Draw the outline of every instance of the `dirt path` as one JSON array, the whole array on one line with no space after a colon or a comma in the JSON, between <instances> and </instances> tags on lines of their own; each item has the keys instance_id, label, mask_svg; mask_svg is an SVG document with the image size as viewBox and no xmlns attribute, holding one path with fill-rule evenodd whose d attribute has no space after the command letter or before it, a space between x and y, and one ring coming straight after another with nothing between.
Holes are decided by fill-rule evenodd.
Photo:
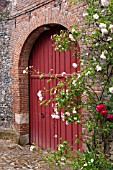
<instances>
[{"instance_id":1,"label":"dirt path","mask_svg":"<svg viewBox=\"0 0 113 170\"><path fill-rule=\"evenodd\" d=\"M33 152L30 151L30 147L29 145L23 146L17 145L19 144L12 143L12 141L8 140L4 140L0 139L0 170L49 170L53 169L49 167L47 161L46 163L43 159L43 156L45 156L46 152L42 153L43 154L38 153L38 151L33 153ZM54 167L54 170L58 170L58 168Z\"/></svg>"}]
</instances>

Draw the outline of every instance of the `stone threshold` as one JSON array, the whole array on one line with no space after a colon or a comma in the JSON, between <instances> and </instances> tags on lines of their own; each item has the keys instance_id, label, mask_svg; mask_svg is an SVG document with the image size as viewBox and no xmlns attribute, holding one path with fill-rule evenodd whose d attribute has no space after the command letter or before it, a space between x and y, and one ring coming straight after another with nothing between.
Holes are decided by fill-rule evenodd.
<instances>
[{"instance_id":1,"label":"stone threshold","mask_svg":"<svg viewBox=\"0 0 113 170\"><path fill-rule=\"evenodd\" d=\"M19 143L19 136L14 130L7 128L3 129L5 128L1 129L3 128L0 128L0 139L6 140L10 140L15 143Z\"/></svg>"}]
</instances>

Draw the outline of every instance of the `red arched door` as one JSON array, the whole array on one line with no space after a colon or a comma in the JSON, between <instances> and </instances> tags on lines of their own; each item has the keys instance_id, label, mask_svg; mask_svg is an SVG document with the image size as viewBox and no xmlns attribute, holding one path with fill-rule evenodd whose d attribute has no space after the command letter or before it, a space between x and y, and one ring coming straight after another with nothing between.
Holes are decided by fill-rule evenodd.
<instances>
[{"instance_id":1,"label":"red arched door","mask_svg":"<svg viewBox=\"0 0 113 170\"><path fill-rule=\"evenodd\" d=\"M57 149L57 144L60 143L60 139L64 140L68 140L70 144L74 146L75 150L81 148L80 143L79 144L75 144L75 135L79 136L80 131L81 131L79 126L74 124L74 125L70 124L66 126L65 122L60 119L54 119L50 116L53 112L52 105L50 104L47 106L42 105L41 107L39 104L39 99L37 96L37 92L45 87L48 89L52 88L51 87L56 85L56 81L54 78L50 83L46 83L49 78L48 73L52 68L53 70L53 74L58 74L59 78L61 78L61 73L63 72L67 72L65 73L70 74L74 71L78 71L72 67L72 63L77 62L76 57L72 57L73 52L71 51L64 52L60 53L58 51L54 51L54 48L52 44L51 36L55 34L61 32L59 31L65 28L61 26L56 26L51 28L51 29L44 32L39 36L33 47L30 58L30 63L31 67L33 65L36 70L46 74L44 76L41 80L38 75L30 75L30 143L35 143L35 144L43 149ZM49 100L49 95L47 92L44 97Z\"/></svg>"}]
</instances>

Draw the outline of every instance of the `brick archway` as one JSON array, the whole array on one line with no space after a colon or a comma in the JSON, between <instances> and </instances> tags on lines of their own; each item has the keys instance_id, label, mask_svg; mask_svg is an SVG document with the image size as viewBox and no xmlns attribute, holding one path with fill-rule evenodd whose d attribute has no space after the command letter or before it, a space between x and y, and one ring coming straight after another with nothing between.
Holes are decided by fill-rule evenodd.
<instances>
[{"instance_id":1,"label":"brick archway","mask_svg":"<svg viewBox=\"0 0 113 170\"><path fill-rule=\"evenodd\" d=\"M33 45L40 34L45 31L46 28L55 26L59 24L50 24L48 25L44 25L40 27L39 27L30 34L26 40L22 48L18 65L18 80L19 78L18 87L18 98L15 98L15 99L14 103L18 104L16 108L18 112L14 114L14 126L16 130L19 134L20 138L20 142L21 144L28 143L29 141L29 88L28 75L24 75L23 72L23 70L27 67L28 67L29 58ZM13 108L14 110L16 109L14 108Z\"/></svg>"},{"instance_id":2,"label":"brick archway","mask_svg":"<svg viewBox=\"0 0 113 170\"><path fill-rule=\"evenodd\" d=\"M10 70L10 72L12 79L12 83L10 86L10 90L12 95L13 101L11 106L14 117L14 127L17 133L21 136L20 141L26 140L25 143L28 142L29 136L29 109L28 82L28 77L23 75L23 70L28 66L28 62L31 49L35 41L38 37L40 33L44 31L44 26L50 25L53 24L58 24L63 26L70 30L73 23L77 23L75 24L79 27L83 25L84 25L84 21L82 17L81 16L83 11L84 5L85 4L81 4L74 9L74 7L68 9L64 6L61 10L55 7L53 2L52 4L48 4L47 8L45 11L45 7L41 7L35 10L31 13L31 17L29 21L29 16L26 15L17 17L16 20L16 24L15 26L14 21L11 22L12 26L12 31L10 49L10 55L12 59L12 66ZM76 17L75 15L76 12ZM80 43L79 44L81 47Z\"/></svg>"}]
</instances>

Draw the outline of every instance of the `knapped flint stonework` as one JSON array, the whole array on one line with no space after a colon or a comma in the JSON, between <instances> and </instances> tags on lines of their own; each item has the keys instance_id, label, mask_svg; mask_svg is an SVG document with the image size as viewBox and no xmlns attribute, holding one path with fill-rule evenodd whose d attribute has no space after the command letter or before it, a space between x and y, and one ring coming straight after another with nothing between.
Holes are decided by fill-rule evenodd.
<instances>
[{"instance_id":1,"label":"knapped flint stonework","mask_svg":"<svg viewBox=\"0 0 113 170\"><path fill-rule=\"evenodd\" d=\"M11 76L10 76L11 58L9 55L9 49L10 37L10 33L9 24L7 20L5 20L5 16L6 12L5 8L9 7L6 5L8 5L7 1L0 1L1 12L0 19L0 127L4 128L8 128L10 127L11 119L12 119L11 104L12 99L10 91Z\"/></svg>"}]
</instances>

